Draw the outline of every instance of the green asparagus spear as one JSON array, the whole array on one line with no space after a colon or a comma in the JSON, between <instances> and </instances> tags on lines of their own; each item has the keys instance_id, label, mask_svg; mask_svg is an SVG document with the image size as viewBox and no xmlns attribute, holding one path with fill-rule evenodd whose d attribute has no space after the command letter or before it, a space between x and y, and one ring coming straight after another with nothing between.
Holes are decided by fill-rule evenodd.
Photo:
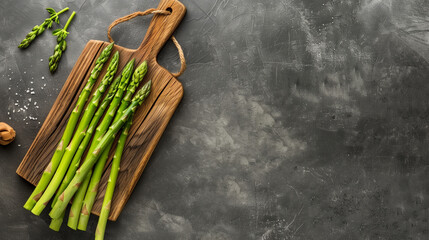
<instances>
[{"instance_id":1,"label":"green asparagus spear","mask_svg":"<svg viewBox=\"0 0 429 240\"><path fill-rule=\"evenodd\" d=\"M74 131L76 125L80 115L90 94L98 76L104 64L108 59L113 47L113 43L105 48L102 52L100 56L97 60L95 65L87 82L79 97L76 105L70 116L62 137L59 143L49 164L45 170L42 176L35 189L23 207L28 210L32 210L37 201L39 200L48 185L54 174L60 162L65 150L65 146L68 146Z\"/></svg>"},{"instance_id":2,"label":"green asparagus spear","mask_svg":"<svg viewBox=\"0 0 429 240\"><path fill-rule=\"evenodd\" d=\"M118 90L105 116L99 126L96 130L95 134L94 139L90 147L88 152L92 152L100 140L107 130L110 125L113 118L121 101L124 92L127 87L132 73L133 73L135 60L133 59L126 65L122 73L121 80ZM71 208L69 216L68 226L74 229L76 229L80 213L82 206L82 202L86 192L88 185L82 185L79 189L77 195L76 195ZM87 175L92 175L92 171ZM89 178L87 182L89 182Z\"/></svg>"},{"instance_id":3,"label":"green asparagus spear","mask_svg":"<svg viewBox=\"0 0 429 240\"><path fill-rule=\"evenodd\" d=\"M50 224L49 227L51 229L58 232L59 231L62 224L65 213L65 211L61 216L61 217L54 219L52 219Z\"/></svg>"},{"instance_id":4,"label":"green asparagus spear","mask_svg":"<svg viewBox=\"0 0 429 240\"><path fill-rule=\"evenodd\" d=\"M54 207L49 214L51 218L57 218L61 216L70 201L83 181L90 170L94 165L102 153L105 149L114 139L117 133L122 127L125 123L136 110L139 105L145 100L148 95L150 91L151 85L151 80L139 90L132 100L132 102L128 108L124 111L121 118L110 126L109 129L97 145L94 151L90 152L89 153L82 165L76 172L74 177L66 189L61 194L56 203Z\"/></svg>"},{"instance_id":5,"label":"green asparagus spear","mask_svg":"<svg viewBox=\"0 0 429 240\"><path fill-rule=\"evenodd\" d=\"M66 50L67 46L66 40L65 40L69 33L69 32L66 31L69 25L74 17L76 13L74 10L72 14L69 18L63 29L57 29L53 31L53 35L58 37L57 38L57 45L55 46L54 53L53 55L49 57L49 68L52 73L57 69L60 60L63 52Z\"/></svg>"},{"instance_id":6,"label":"green asparagus spear","mask_svg":"<svg viewBox=\"0 0 429 240\"><path fill-rule=\"evenodd\" d=\"M91 139L97 125L99 121L115 95L118 88L121 78L119 75L112 83L106 95L97 111L94 115L93 119L91 121L84 139L81 143L71 163L66 175L63 180L60 187L59 187L52 203L52 208L57 200L59 195L67 186L70 182L79 166L81 158L88 144ZM52 219L50 226L51 229L58 231L63 221L64 212L61 217L57 219Z\"/></svg>"},{"instance_id":7,"label":"green asparagus spear","mask_svg":"<svg viewBox=\"0 0 429 240\"><path fill-rule=\"evenodd\" d=\"M54 20L57 23L59 23L59 19L58 17L60 14L69 10L69 8L67 7L58 12L51 8L47 8L46 10L50 13L50 18L45 19L43 23L39 26L37 25L33 27L32 31L27 34L25 38L20 44L17 48L27 48L35 38L44 32L46 28L51 28Z\"/></svg>"},{"instance_id":8,"label":"green asparagus spear","mask_svg":"<svg viewBox=\"0 0 429 240\"><path fill-rule=\"evenodd\" d=\"M124 149L125 143L128 136L129 131L132 124L132 117L130 117L124 127L118 141L112 163L109 178L106 189L101 210L100 215L95 233L95 239L100 240L104 239L104 234L110 211L112 199L116 183L117 178L120 168L120 163Z\"/></svg>"},{"instance_id":9,"label":"green asparagus spear","mask_svg":"<svg viewBox=\"0 0 429 240\"><path fill-rule=\"evenodd\" d=\"M105 91L106 91L116 73L118 67L119 59L119 52L116 52L111 60L105 75L97 89L93 95L91 100L84 112L83 116L71 141L69 145L66 149L60 164L57 170L47 188L32 210L31 212L36 215L40 215L40 214L46 206L49 201L55 193L61 182L65 174L75 153L86 134L88 126L89 125Z\"/></svg>"},{"instance_id":10,"label":"green asparagus spear","mask_svg":"<svg viewBox=\"0 0 429 240\"><path fill-rule=\"evenodd\" d=\"M78 190L74 196L72 205L70 209L68 221L67 226L76 231L79 219L79 214L81 210L82 205L82 201L85 196L85 190L81 190L81 189L85 189L87 188L91 178L91 171L90 171L80 186Z\"/></svg>"},{"instance_id":11,"label":"green asparagus spear","mask_svg":"<svg viewBox=\"0 0 429 240\"><path fill-rule=\"evenodd\" d=\"M110 150L113 144L112 142L103 152L100 158L96 164L94 168L90 183L86 191L85 198L83 202L82 209L80 216L78 229L85 231L89 220L90 215L98 190L98 186L103 173L104 168L109 155ZM144 77L147 72L147 62L145 61L137 67L133 75L132 80L123 99L113 122L117 121L121 116L124 109L129 106L133 95L136 89Z\"/></svg>"}]
</instances>

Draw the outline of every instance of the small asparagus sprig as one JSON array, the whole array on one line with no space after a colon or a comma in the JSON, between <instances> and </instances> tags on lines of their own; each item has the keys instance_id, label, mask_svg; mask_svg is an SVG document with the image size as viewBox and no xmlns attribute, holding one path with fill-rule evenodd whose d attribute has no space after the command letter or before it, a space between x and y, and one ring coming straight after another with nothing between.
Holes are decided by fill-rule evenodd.
<instances>
[{"instance_id":1,"label":"small asparagus sprig","mask_svg":"<svg viewBox=\"0 0 429 240\"><path fill-rule=\"evenodd\" d=\"M76 105L69 118L62 137L58 144L53 156L50 162L44 171L41 178L35 188L33 192L28 199L24 206L24 208L28 210L32 210L34 206L40 198L56 171L59 165L66 148L68 145L73 135L73 133L82 111L91 93L93 87L101 71L104 64L110 56L111 52L113 48L113 42L104 49L96 61L95 65L87 82L84 88L80 94L77 101Z\"/></svg>"},{"instance_id":2,"label":"small asparagus sprig","mask_svg":"<svg viewBox=\"0 0 429 240\"><path fill-rule=\"evenodd\" d=\"M68 27L74 17L76 13L74 10L73 12L69 18L63 29L57 29L53 31L53 35L58 37L57 38L57 45L55 46L54 53L53 55L49 57L49 68L52 73L57 69L60 60L63 52L66 50L67 46L66 40L65 40L69 33L67 30Z\"/></svg>"},{"instance_id":3,"label":"small asparagus sprig","mask_svg":"<svg viewBox=\"0 0 429 240\"><path fill-rule=\"evenodd\" d=\"M113 144L112 143L105 149L95 166L93 172L88 188L86 191L85 198L83 201L82 210L80 214L78 229L85 231L86 230L90 215L98 190L99 183L102 176L105 165L109 155L110 150ZM123 112L129 105L131 103L132 97L135 92L136 88L137 88L147 72L147 62L145 61L139 65L134 72L131 83L129 85L126 93L117 112L113 122L116 122L121 117Z\"/></svg>"},{"instance_id":4,"label":"small asparagus sprig","mask_svg":"<svg viewBox=\"0 0 429 240\"><path fill-rule=\"evenodd\" d=\"M58 12L56 12L53 8L49 8L45 9L50 13L50 18L46 18L43 23L39 26L39 25L34 26L32 30L32 31L27 34L25 38L20 44L17 48L27 48L35 38L44 32L46 28L51 28L54 21L59 24L59 19L58 17L60 14L69 10L69 8L67 7Z\"/></svg>"},{"instance_id":5,"label":"small asparagus sprig","mask_svg":"<svg viewBox=\"0 0 429 240\"><path fill-rule=\"evenodd\" d=\"M132 117L130 117L124 127L118 141L112 163L109 178L106 189L98 222L95 233L95 240L100 240L104 239L104 235L108 219L110 212L113 195L115 188L117 178L120 168L120 163L124 149L126 140L128 136L132 123Z\"/></svg>"},{"instance_id":6,"label":"small asparagus sprig","mask_svg":"<svg viewBox=\"0 0 429 240\"><path fill-rule=\"evenodd\" d=\"M146 98L149 95L151 86L151 80L140 89L134 97L130 105L123 113L121 118L110 126L108 131L97 145L94 151L89 152L85 160L80 168L76 172L74 177L66 189L62 192L55 205L49 214L53 218L59 218L65 210L68 204L82 183L88 173L94 165L102 153L105 149L114 139L117 133L123 126L136 110L137 108Z\"/></svg>"}]
</instances>

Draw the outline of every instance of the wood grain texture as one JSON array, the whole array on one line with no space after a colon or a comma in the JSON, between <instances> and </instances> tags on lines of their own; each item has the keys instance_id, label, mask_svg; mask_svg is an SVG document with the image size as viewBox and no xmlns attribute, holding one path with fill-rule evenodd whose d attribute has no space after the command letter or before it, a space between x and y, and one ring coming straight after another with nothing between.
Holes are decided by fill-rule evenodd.
<instances>
[{"instance_id":1,"label":"wood grain texture","mask_svg":"<svg viewBox=\"0 0 429 240\"><path fill-rule=\"evenodd\" d=\"M143 81L153 80L151 94L136 112L130 134L127 140L121 163L121 167L113 199L109 220L116 220L120 214L131 194L160 138L179 103L183 95L183 89L181 83L167 70L159 65L156 59L157 55L180 23L186 12L186 8L178 0L162 0L157 8L166 10L170 8L173 12L169 15L154 15L151 22L146 35L139 48L134 50L115 45L113 52L119 51L120 55L118 74L122 71L127 62L134 58L137 66L146 59L148 63L148 72ZM72 70L39 132L19 166L16 173L34 185L38 183L44 170L48 164L61 137L71 112L76 103L78 98L101 51L108 43L103 41L91 40L86 45ZM111 151L100 185L99 191L92 213L99 215L110 170L110 166L114 151ZM96 84L97 86L106 72L108 63L106 63Z\"/></svg>"}]
</instances>

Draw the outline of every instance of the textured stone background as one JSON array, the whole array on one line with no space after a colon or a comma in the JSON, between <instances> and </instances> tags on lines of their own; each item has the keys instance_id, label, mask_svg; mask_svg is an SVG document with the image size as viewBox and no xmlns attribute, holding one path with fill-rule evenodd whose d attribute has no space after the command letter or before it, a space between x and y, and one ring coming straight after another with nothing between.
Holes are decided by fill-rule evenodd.
<instances>
[{"instance_id":1,"label":"textured stone background","mask_svg":"<svg viewBox=\"0 0 429 240\"><path fill-rule=\"evenodd\" d=\"M422 0L215 0L182 0L189 11L175 35L183 46L188 63L188 70L180 78L186 94L118 221L108 225L107 239L306 239L428 239L429 140L428 136L429 108L429 2ZM115 19L132 12L158 6L156 0L65 0L1 0L0 5L0 121L6 121L16 128L18 137L12 145L0 148L0 239L93 239L97 217L91 219L88 232L75 232L64 226L59 234L50 230L46 211L38 218L22 208L33 187L15 175L15 170L32 142L84 45L90 39L106 40L106 27ZM55 75L49 74L47 64L56 41L47 31L26 50L22 51L16 47L30 29L44 19L46 7L62 8L67 6L79 13L70 27L69 46ZM113 36L119 45L136 49L145 33L150 17L141 17L114 29ZM179 69L177 52L170 42L159 56L160 63L172 71ZM71 12L61 16L63 24Z\"/></svg>"}]
</instances>

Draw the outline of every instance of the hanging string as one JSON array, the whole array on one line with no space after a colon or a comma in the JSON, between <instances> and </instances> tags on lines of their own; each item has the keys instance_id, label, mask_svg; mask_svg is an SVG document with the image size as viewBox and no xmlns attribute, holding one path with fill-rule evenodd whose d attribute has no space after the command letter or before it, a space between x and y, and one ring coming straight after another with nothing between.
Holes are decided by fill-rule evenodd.
<instances>
[{"instance_id":1,"label":"hanging string","mask_svg":"<svg viewBox=\"0 0 429 240\"><path fill-rule=\"evenodd\" d=\"M138 11L120 18L119 18L112 22L108 28L107 34L110 42L114 42L111 36L111 32L112 28L118 24L132 19L139 16L143 16L151 14L156 14L169 15L172 13L169 11L151 8L144 11ZM172 73L173 77L178 77L183 74L183 73L186 69L186 62L183 50L178 42L174 36L171 36L171 39L178 50L181 64L181 67L178 73Z\"/></svg>"}]
</instances>

